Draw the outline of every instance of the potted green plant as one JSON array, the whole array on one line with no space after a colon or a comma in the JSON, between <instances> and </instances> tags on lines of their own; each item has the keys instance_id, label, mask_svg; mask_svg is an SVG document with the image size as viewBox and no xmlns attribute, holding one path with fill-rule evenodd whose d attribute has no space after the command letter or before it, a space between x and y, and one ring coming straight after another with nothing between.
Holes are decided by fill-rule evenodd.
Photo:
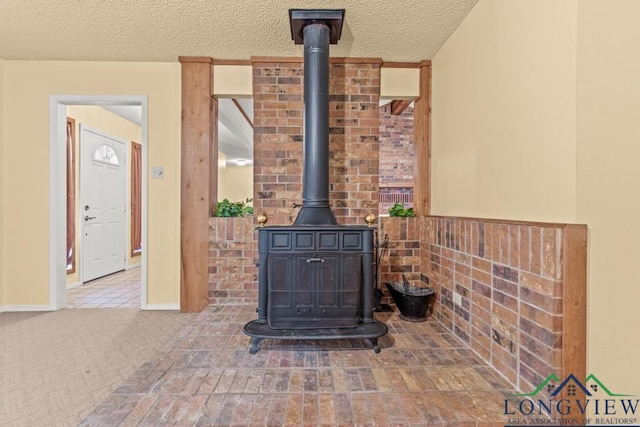
<instances>
[{"instance_id":1,"label":"potted green plant","mask_svg":"<svg viewBox=\"0 0 640 427\"><path fill-rule=\"evenodd\" d=\"M391 217L415 217L415 212L413 208L405 208L403 203L396 202L392 207L388 209L389 215Z\"/></svg>"},{"instance_id":2,"label":"potted green plant","mask_svg":"<svg viewBox=\"0 0 640 427\"><path fill-rule=\"evenodd\" d=\"M220 217L242 217L253 214L253 208L250 204L253 199L246 198L246 201L232 202L225 198L221 201L217 203L215 211L213 216Z\"/></svg>"}]
</instances>

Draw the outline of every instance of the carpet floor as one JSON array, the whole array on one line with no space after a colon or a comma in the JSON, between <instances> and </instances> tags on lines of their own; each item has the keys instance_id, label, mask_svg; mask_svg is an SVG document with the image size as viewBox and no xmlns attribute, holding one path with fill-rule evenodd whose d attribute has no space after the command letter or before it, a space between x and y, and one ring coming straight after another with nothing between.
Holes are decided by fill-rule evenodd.
<instances>
[{"instance_id":1,"label":"carpet floor","mask_svg":"<svg viewBox=\"0 0 640 427\"><path fill-rule=\"evenodd\" d=\"M0 426L76 426L141 365L165 351L165 347L172 337L195 317L191 314L183 314L172 311L143 311L133 308L62 310L54 312L0 313Z\"/></svg>"}]
</instances>

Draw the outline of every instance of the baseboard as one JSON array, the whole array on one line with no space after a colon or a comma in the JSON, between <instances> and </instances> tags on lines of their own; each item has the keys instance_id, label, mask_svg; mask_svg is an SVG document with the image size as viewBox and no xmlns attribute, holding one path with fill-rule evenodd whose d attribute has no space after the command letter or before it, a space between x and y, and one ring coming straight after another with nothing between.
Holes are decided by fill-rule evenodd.
<instances>
[{"instance_id":1,"label":"baseboard","mask_svg":"<svg viewBox=\"0 0 640 427\"><path fill-rule=\"evenodd\" d=\"M29 305L8 305L0 306L0 312L38 312L55 311L52 307L48 305L33 305L35 306Z\"/></svg>"},{"instance_id":2,"label":"baseboard","mask_svg":"<svg viewBox=\"0 0 640 427\"><path fill-rule=\"evenodd\" d=\"M179 302L174 304L147 304L144 306L140 308L143 310L180 310L180 306Z\"/></svg>"},{"instance_id":3,"label":"baseboard","mask_svg":"<svg viewBox=\"0 0 640 427\"><path fill-rule=\"evenodd\" d=\"M70 290L78 287L82 285L82 283L80 282L74 282L76 283L68 284L67 285L67 290Z\"/></svg>"},{"instance_id":4,"label":"baseboard","mask_svg":"<svg viewBox=\"0 0 640 427\"><path fill-rule=\"evenodd\" d=\"M128 270L140 267L141 266L141 262L136 262L138 263L127 264L125 268L125 270Z\"/></svg>"}]
</instances>

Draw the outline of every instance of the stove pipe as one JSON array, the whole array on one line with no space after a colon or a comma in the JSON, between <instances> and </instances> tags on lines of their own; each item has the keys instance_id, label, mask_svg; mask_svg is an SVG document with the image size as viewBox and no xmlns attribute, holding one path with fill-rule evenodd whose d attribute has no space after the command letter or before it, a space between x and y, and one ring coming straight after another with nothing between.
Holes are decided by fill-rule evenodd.
<instances>
[{"instance_id":1,"label":"stove pipe","mask_svg":"<svg viewBox=\"0 0 640 427\"><path fill-rule=\"evenodd\" d=\"M304 41L304 142L303 155L304 159L303 172L303 203L294 225L337 225L337 220L329 205L329 43L336 43L340 35L343 11L292 11L291 17L292 35L297 42ZM333 18L336 13L340 13L339 28ZM301 14L296 21L296 12ZM299 35L297 40L294 31ZM327 16L326 12L334 14Z\"/></svg>"}]
</instances>

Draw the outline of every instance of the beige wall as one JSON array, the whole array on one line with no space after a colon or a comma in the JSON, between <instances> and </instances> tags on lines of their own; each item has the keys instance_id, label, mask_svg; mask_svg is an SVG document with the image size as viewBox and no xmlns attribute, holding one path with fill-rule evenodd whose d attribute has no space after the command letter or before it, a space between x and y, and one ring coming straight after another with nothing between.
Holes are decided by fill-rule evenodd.
<instances>
[{"instance_id":1,"label":"beige wall","mask_svg":"<svg viewBox=\"0 0 640 427\"><path fill-rule=\"evenodd\" d=\"M434 214L582 223L589 225L588 305L588 370L602 380L612 392L640 395L640 331L636 326L640 286L637 269L640 256L640 199L638 195L640 146L640 60L637 54L637 42L640 38L640 3L632 0L587 0L558 2L551 0L481 0L433 60L433 210Z\"/></svg>"},{"instance_id":2,"label":"beige wall","mask_svg":"<svg viewBox=\"0 0 640 427\"><path fill-rule=\"evenodd\" d=\"M219 201L227 199L233 202L242 201L253 198L253 166L225 166L218 169L218 197Z\"/></svg>"},{"instance_id":3,"label":"beige wall","mask_svg":"<svg viewBox=\"0 0 640 427\"><path fill-rule=\"evenodd\" d=\"M589 344L588 361L590 370L606 383L613 392L640 395L640 330L638 326L638 304L640 300L640 188L640 57L637 52L640 38L640 2L633 0L580 0L578 4L578 48L577 75L578 101L577 194L578 222L589 224L589 309L588 316Z\"/></svg>"},{"instance_id":4,"label":"beige wall","mask_svg":"<svg viewBox=\"0 0 640 427\"><path fill-rule=\"evenodd\" d=\"M474 8L433 60L432 131L432 214L440 215L477 216L488 218L573 222L576 218L575 117L576 0L558 2L554 0L481 0Z\"/></svg>"},{"instance_id":5,"label":"beige wall","mask_svg":"<svg viewBox=\"0 0 640 427\"><path fill-rule=\"evenodd\" d=\"M419 97L420 91L419 83L420 81L420 68L388 68L382 67L380 70L380 99L415 99Z\"/></svg>"},{"instance_id":6,"label":"beige wall","mask_svg":"<svg viewBox=\"0 0 640 427\"><path fill-rule=\"evenodd\" d=\"M3 157L4 149L4 85L4 61L0 58L0 271L0 312L4 303L3 295L4 283L4 241L5 243L4 234L3 220L4 204L4 155Z\"/></svg>"},{"instance_id":7,"label":"beige wall","mask_svg":"<svg viewBox=\"0 0 640 427\"><path fill-rule=\"evenodd\" d=\"M49 96L53 94L124 95L148 95L148 166L165 166L165 179L148 180L148 240L146 249L148 254L148 304L178 304L179 297L180 149L180 63L5 61L5 103L12 106L5 111L5 140L14 141L5 147L5 170L4 218L5 228L4 243L12 251L5 251L4 265L4 305L48 305L48 235L48 136Z\"/></svg>"},{"instance_id":8,"label":"beige wall","mask_svg":"<svg viewBox=\"0 0 640 427\"><path fill-rule=\"evenodd\" d=\"M125 151L129 160L131 155L131 141L142 143L142 128L135 124L99 106L67 106L67 116L76 120L76 165L75 176L77 193L76 198L76 217L78 217L80 203L79 167L80 152L79 148L80 140L80 124L102 131L107 134L126 141ZM139 263L141 256L131 257L131 224L125 242L126 266ZM131 187L131 167L129 162L126 169L126 199L127 212L130 213ZM81 258L76 258L76 272L67 275L67 285L76 284L79 280L80 263ZM76 224L76 248L80 248L80 237L81 223Z\"/></svg>"}]
</instances>

